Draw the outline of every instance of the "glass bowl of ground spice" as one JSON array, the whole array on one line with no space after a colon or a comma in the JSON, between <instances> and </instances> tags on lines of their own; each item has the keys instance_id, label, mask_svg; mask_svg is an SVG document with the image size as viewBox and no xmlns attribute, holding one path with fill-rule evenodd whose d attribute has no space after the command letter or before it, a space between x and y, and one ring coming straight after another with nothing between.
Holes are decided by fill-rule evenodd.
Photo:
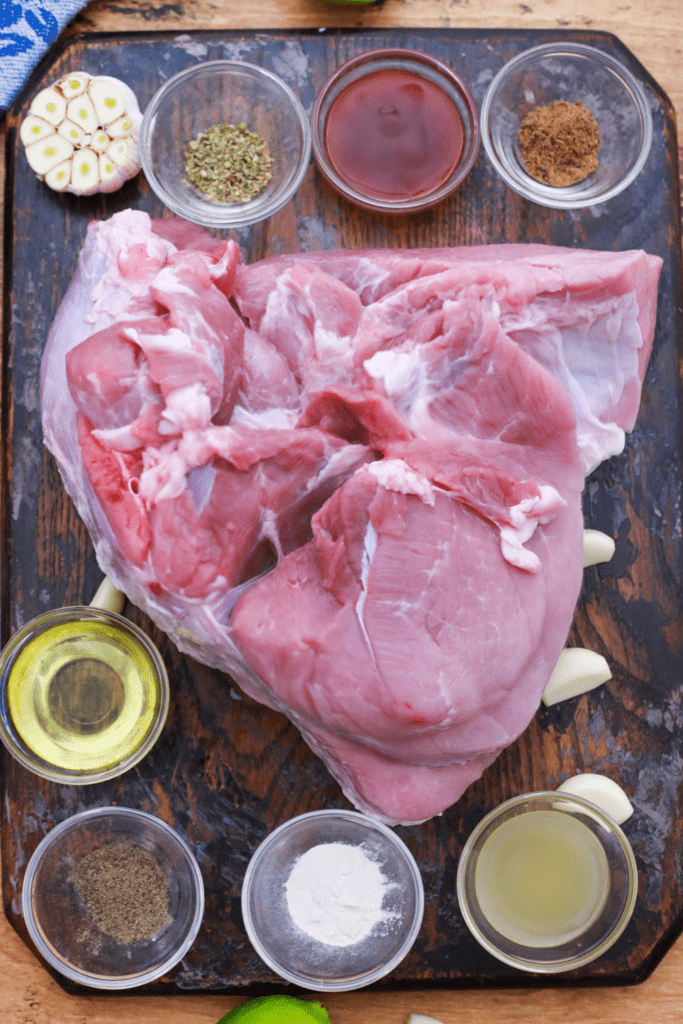
<instances>
[{"instance_id":1,"label":"glass bowl of ground spice","mask_svg":"<svg viewBox=\"0 0 683 1024\"><path fill-rule=\"evenodd\" d=\"M266 219L288 203L300 185L310 160L311 147L309 123L299 99L286 83L267 69L237 60L221 60L195 64L172 77L158 89L145 111L140 133L141 164L148 182L160 200L176 215L209 228L238 229Z\"/></svg>"},{"instance_id":2,"label":"glass bowl of ground spice","mask_svg":"<svg viewBox=\"0 0 683 1024\"><path fill-rule=\"evenodd\" d=\"M390 828L355 811L327 809L311 812L291 819L266 837L254 854L245 873L241 899L246 931L256 952L277 975L306 989L318 991L351 991L368 985L391 973L410 952L422 923L424 904L423 883L416 863L407 846Z\"/></svg>"},{"instance_id":3,"label":"glass bowl of ground spice","mask_svg":"<svg viewBox=\"0 0 683 1024\"><path fill-rule=\"evenodd\" d=\"M496 171L513 191L538 204L557 209L580 209L609 201L628 187L642 170L650 149L653 130L650 109L643 88L631 72L607 53L582 43L549 43L524 51L505 65L495 76L486 93L481 110L481 129L484 148Z\"/></svg>"},{"instance_id":4,"label":"glass bowl of ground spice","mask_svg":"<svg viewBox=\"0 0 683 1024\"><path fill-rule=\"evenodd\" d=\"M40 955L69 980L95 988L114 990L142 986L169 972L187 954L200 928L204 906L204 887L199 867L190 849L169 825L146 812L120 807L102 807L75 814L52 829L40 842L28 864L22 891L22 908L29 933Z\"/></svg>"}]
</instances>

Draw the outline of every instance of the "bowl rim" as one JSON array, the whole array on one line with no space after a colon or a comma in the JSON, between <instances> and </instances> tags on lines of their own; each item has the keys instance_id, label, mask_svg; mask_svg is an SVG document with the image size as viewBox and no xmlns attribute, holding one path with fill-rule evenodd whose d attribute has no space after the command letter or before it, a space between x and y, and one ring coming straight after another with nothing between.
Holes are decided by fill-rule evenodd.
<instances>
[{"instance_id":1,"label":"bowl rim","mask_svg":"<svg viewBox=\"0 0 683 1024\"><path fill-rule=\"evenodd\" d=\"M241 903L243 918L247 935L258 955L277 975L292 983L314 991L331 992L353 991L371 984L390 973L404 958L412 947L422 925L425 901L423 880L414 856L404 841L385 824L360 812L341 808L324 808L304 813L287 820L267 835L255 850L246 869L241 889ZM387 962L361 978L344 979L337 981L325 981L300 975L278 964L262 944L254 926L249 905L249 898L253 885L253 877L263 854L287 832L309 822L330 816L336 816L342 819L356 822L383 835L403 857L410 871L416 899L415 914L401 947Z\"/></svg>"},{"instance_id":2,"label":"bowl rim","mask_svg":"<svg viewBox=\"0 0 683 1024\"><path fill-rule=\"evenodd\" d=\"M587 964L598 958L617 941L629 923L635 907L638 893L638 869L633 848L621 827L609 814L596 804L581 796L558 790L539 790L509 798L489 811L476 825L466 841L461 853L457 869L456 886L458 904L465 923L476 940L497 959L520 970L540 974L552 974L570 971ZM525 958L502 950L481 931L471 911L465 889L465 878L470 867L472 851L483 833L502 815L512 809L534 801L549 805L560 803L573 807L596 818L617 840L624 856L628 871L628 885L625 902L616 926L606 937L584 953L574 957L543 962Z\"/></svg>"},{"instance_id":3,"label":"bowl rim","mask_svg":"<svg viewBox=\"0 0 683 1024\"><path fill-rule=\"evenodd\" d=\"M161 202L177 216L202 226L225 230L243 228L265 220L286 205L299 189L311 159L311 134L309 122L300 99L289 85L279 76L268 69L246 61L228 58L201 62L190 65L168 78L156 91L144 110L139 133L139 150L142 169L149 186ZM255 78L267 80L285 96L297 120L301 133L301 147L298 164L289 187L277 201L245 215L238 212L242 207L223 204L206 204L206 217L201 216L188 210L169 193L159 180L154 170L151 159L151 146L154 124L160 104L171 88L186 80L208 75L216 72L242 72Z\"/></svg>"},{"instance_id":4,"label":"bowl rim","mask_svg":"<svg viewBox=\"0 0 683 1024\"><path fill-rule=\"evenodd\" d=\"M61 785L91 785L118 777L139 763L151 750L159 739L167 718L170 705L170 686L167 669L160 652L151 637L130 619L113 611L91 605L71 605L46 611L35 616L14 632L0 653L0 740L8 751L22 766L36 775ZM157 710L149 729L141 744L120 761L106 769L82 771L55 766L44 760L25 743L18 733L5 706L6 676L11 673L12 664L22 643L31 631L43 622L58 624L61 619L70 619L75 616L87 619L109 619L125 627L141 645L157 671L159 696Z\"/></svg>"},{"instance_id":5,"label":"bowl rim","mask_svg":"<svg viewBox=\"0 0 683 1024\"><path fill-rule=\"evenodd\" d=\"M117 806L104 806L81 811L60 822L43 837L30 858L25 875L22 890L22 911L29 934L41 956L63 975L73 981L90 987L111 990L137 987L156 980L171 969L183 958L194 942L202 922L205 902L205 891L202 875L196 858L186 841L167 823L154 815L136 808ZM103 975L92 975L78 970L59 958L45 942L37 925L33 907L33 888L36 874L46 851L67 831L78 828L83 821L107 817L115 817L141 820L167 837L181 850L190 869L189 873L196 898L195 910L191 924L183 941L164 962L142 973L127 976L123 975L113 978Z\"/></svg>"},{"instance_id":6,"label":"bowl rim","mask_svg":"<svg viewBox=\"0 0 683 1024\"><path fill-rule=\"evenodd\" d=\"M615 197L630 185L641 172L650 152L653 135L652 115L642 84L628 68L616 58L595 46L567 40L540 44L522 51L503 65L494 76L487 89L482 103L480 121L482 143L487 156L498 174L508 187L524 198L539 205L555 209L576 210L604 203ZM524 180L514 180L498 158L490 134L490 108L502 81L517 67L538 56L565 53L591 58L609 69L627 85L639 110L643 124L643 138L640 151L630 171L618 182L603 194L591 197L581 196L574 193L568 194L566 189L548 186L536 181L529 175L525 175Z\"/></svg>"},{"instance_id":7,"label":"bowl rim","mask_svg":"<svg viewBox=\"0 0 683 1024\"><path fill-rule=\"evenodd\" d=\"M319 170L327 182L346 199L355 205L372 212L395 215L408 215L429 209L449 197L463 182L471 171L479 152L481 134L479 114L472 94L467 84L456 71L443 61L433 55L409 48L395 47L384 47L365 51L345 61L325 80L316 97L311 117L313 155ZM332 89L340 83L347 75L365 64L381 64L383 60L394 61L398 59L428 67L449 81L458 92L469 114L471 137L469 148L456 179L446 186L442 184L427 195L414 199L395 200L374 198L355 189L336 172L327 157L327 151L319 126L322 107Z\"/></svg>"}]
</instances>

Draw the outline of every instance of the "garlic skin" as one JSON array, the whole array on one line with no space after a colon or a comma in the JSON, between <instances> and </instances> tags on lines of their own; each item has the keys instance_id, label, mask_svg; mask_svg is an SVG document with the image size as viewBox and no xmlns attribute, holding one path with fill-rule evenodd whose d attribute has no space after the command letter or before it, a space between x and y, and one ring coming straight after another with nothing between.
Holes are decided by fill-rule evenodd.
<instances>
[{"instance_id":1,"label":"garlic skin","mask_svg":"<svg viewBox=\"0 0 683 1024\"><path fill-rule=\"evenodd\" d=\"M110 76L92 76L86 72L77 71L66 75L37 94L20 129L20 136L25 147L28 162L39 178L55 191L84 195L115 191L139 172L141 166L138 141L142 117L136 96L127 84Z\"/></svg>"}]
</instances>

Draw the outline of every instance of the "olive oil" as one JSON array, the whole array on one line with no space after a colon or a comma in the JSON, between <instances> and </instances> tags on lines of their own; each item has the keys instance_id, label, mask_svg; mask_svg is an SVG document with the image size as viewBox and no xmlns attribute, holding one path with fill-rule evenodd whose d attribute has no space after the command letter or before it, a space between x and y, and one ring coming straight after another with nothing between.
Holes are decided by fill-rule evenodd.
<instances>
[{"instance_id":1,"label":"olive oil","mask_svg":"<svg viewBox=\"0 0 683 1024\"><path fill-rule=\"evenodd\" d=\"M58 768L74 771L95 771L108 768L130 755L142 743L152 724L161 698L158 670L149 654L130 632L116 622L84 619L58 622L34 636L18 654L13 663L7 686L8 709L17 732L27 747L46 762Z\"/></svg>"},{"instance_id":2,"label":"olive oil","mask_svg":"<svg viewBox=\"0 0 683 1024\"><path fill-rule=\"evenodd\" d=\"M604 906L610 886L609 866L603 847L588 826L575 817L552 810L535 810L510 818L499 825L483 845L477 862L474 881L476 896L484 917L497 932L512 942L535 948L558 946L571 941L586 931L599 916Z\"/></svg>"}]
</instances>

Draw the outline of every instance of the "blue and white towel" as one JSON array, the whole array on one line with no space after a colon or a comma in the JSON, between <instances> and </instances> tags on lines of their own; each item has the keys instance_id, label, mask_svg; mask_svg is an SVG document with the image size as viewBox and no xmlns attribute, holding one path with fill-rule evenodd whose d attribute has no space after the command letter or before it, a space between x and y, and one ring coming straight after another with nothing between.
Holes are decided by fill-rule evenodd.
<instances>
[{"instance_id":1,"label":"blue and white towel","mask_svg":"<svg viewBox=\"0 0 683 1024\"><path fill-rule=\"evenodd\" d=\"M7 109L35 66L69 21L87 4L88 0L0 0L0 110Z\"/></svg>"}]
</instances>

